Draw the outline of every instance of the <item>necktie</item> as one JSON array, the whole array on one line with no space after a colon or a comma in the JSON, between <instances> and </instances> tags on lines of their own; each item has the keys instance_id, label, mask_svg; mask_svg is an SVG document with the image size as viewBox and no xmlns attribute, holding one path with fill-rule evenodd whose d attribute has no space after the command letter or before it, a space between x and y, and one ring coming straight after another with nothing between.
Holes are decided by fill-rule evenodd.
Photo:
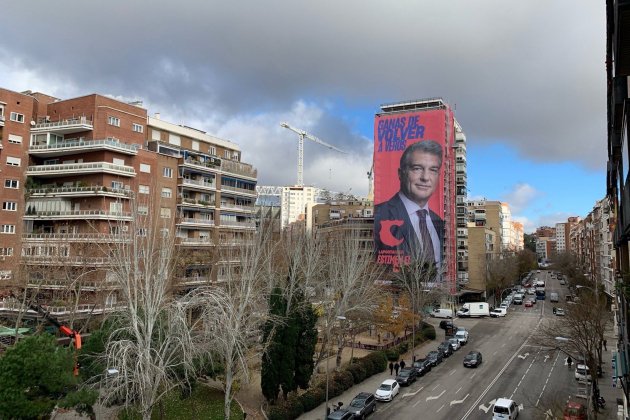
<instances>
[{"instance_id":1,"label":"necktie","mask_svg":"<svg viewBox=\"0 0 630 420\"><path fill-rule=\"evenodd\" d=\"M417 211L419 218L419 227L420 237L422 244L423 256L425 261L430 262L435 262L435 256L434 252L433 243L426 223L427 211L426 209L422 209Z\"/></svg>"}]
</instances>

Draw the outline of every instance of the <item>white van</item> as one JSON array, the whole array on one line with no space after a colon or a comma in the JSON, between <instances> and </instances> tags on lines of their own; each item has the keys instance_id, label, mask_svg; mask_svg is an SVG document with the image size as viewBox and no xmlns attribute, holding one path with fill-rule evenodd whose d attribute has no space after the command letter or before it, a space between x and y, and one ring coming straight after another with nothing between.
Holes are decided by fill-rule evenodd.
<instances>
[{"instance_id":1,"label":"white van","mask_svg":"<svg viewBox=\"0 0 630 420\"><path fill-rule=\"evenodd\" d=\"M524 295L520 293L514 295L512 302L515 304L523 304L524 299Z\"/></svg>"},{"instance_id":2,"label":"white van","mask_svg":"<svg viewBox=\"0 0 630 420\"><path fill-rule=\"evenodd\" d=\"M553 292L551 293L550 294L550 302L559 302L559 297L558 293Z\"/></svg>"},{"instance_id":3,"label":"white van","mask_svg":"<svg viewBox=\"0 0 630 420\"><path fill-rule=\"evenodd\" d=\"M519 406L512 400L505 398L499 398L495 403L493 409L493 420L513 420L517 418L519 413Z\"/></svg>"},{"instance_id":4,"label":"white van","mask_svg":"<svg viewBox=\"0 0 630 420\"><path fill-rule=\"evenodd\" d=\"M453 318L453 311L450 309L443 309L435 308L430 314L431 317L438 318Z\"/></svg>"}]
</instances>

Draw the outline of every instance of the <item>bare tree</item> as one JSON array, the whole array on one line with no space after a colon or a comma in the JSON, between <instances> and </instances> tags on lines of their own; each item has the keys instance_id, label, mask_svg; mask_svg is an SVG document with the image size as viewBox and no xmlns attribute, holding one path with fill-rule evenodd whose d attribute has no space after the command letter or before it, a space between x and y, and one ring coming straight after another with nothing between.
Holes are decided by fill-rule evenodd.
<instances>
[{"instance_id":1,"label":"bare tree","mask_svg":"<svg viewBox=\"0 0 630 420\"><path fill-rule=\"evenodd\" d=\"M500 254L487 262L487 287L493 289L495 297L495 301L497 305L501 302L503 292L517 282L519 276L518 267L518 259L514 255L506 253L507 254Z\"/></svg>"},{"instance_id":2,"label":"bare tree","mask_svg":"<svg viewBox=\"0 0 630 420\"><path fill-rule=\"evenodd\" d=\"M259 358L264 349L260 342L261 329L268 317L267 305L269 293L270 259L272 254L270 237L264 232L254 236L251 243L225 253L221 256L224 284L221 286L209 287L192 292L187 298L189 307L195 306L201 311L198 319L193 327L197 352L213 357L213 361L222 365L224 370L220 379L223 385L224 395L224 418L230 419L230 408L235 392L234 385L236 381L249 382L249 364L250 360Z\"/></svg>"},{"instance_id":3,"label":"bare tree","mask_svg":"<svg viewBox=\"0 0 630 420\"><path fill-rule=\"evenodd\" d=\"M126 406L136 406L144 419L150 419L152 410L169 391L187 382L188 376L192 370L193 346L187 321L187 307L169 293L173 267L173 241L170 226L156 221L150 215L142 216L136 210L129 228L134 234L109 250L113 265L110 278L116 284L120 302L124 304L124 308L113 317L115 327L107 342L104 357L108 366L117 370L117 374L103 383L103 396L106 401L122 400Z\"/></svg>"}]
</instances>

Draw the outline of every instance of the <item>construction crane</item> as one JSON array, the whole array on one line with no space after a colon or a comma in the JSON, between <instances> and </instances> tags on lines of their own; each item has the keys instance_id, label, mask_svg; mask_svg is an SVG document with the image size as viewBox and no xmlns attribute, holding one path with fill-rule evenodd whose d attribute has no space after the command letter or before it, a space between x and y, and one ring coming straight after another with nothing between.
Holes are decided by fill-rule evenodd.
<instances>
[{"instance_id":1,"label":"construction crane","mask_svg":"<svg viewBox=\"0 0 630 420\"><path fill-rule=\"evenodd\" d=\"M295 128L286 123L281 123L280 126L288 129L298 134L299 138L298 147L298 161L297 184L299 186L304 186L303 177L303 158L304 138L307 138L319 144L341 153L347 154L348 153L335 147L306 132L306 131Z\"/></svg>"},{"instance_id":2,"label":"construction crane","mask_svg":"<svg viewBox=\"0 0 630 420\"><path fill-rule=\"evenodd\" d=\"M368 186L368 194L367 198L369 202L374 200L374 190L373 175L373 171L374 165L372 162L372 165L370 169L367 173L369 185Z\"/></svg>"}]
</instances>

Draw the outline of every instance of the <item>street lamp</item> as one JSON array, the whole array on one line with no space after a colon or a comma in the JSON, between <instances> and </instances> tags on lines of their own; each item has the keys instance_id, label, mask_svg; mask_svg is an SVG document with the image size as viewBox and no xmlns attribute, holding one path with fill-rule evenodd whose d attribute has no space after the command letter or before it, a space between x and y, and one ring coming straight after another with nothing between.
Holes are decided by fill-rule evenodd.
<instances>
[{"instance_id":1,"label":"street lamp","mask_svg":"<svg viewBox=\"0 0 630 420\"><path fill-rule=\"evenodd\" d=\"M326 363L326 382L325 405L325 414L324 418L325 420L329 413L328 399L329 401L329 356L328 352L329 346L329 328L328 317L326 317L326 338L327 342ZM335 318L338 320L345 320L348 319L344 316L337 315Z\"/></svg>"}]
</instances>

